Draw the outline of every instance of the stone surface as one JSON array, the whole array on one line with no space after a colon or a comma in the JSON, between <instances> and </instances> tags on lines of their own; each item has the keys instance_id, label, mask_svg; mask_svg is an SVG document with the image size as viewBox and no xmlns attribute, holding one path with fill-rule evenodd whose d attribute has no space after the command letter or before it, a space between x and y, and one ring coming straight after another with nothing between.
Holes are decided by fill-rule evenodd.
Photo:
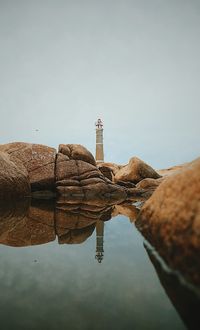
<instances>
[{"instance_id":1,"label":"stone surface","mask_svg":"<svg viewBox=\"0 0 200 330\"><path fill-rule=\"evenodd\" d=\"M156 179L160 177L160 176L154 169L144 162L138 158L136 157L132 157L134 158L131 158L128 164L120 169L115 175L115 182L122 181L129 181L135 183L135 184L142 180L146 178L152 178Z\"/></svg>"},{"instance_id":2,"label":"stone surface","mask_svg":"<svg viewBox=\"0 0 200 330\"><path fill-rule=\"evenodd\" d=\"M103 166L104 170L107 169L112 172L113 176L114 177L119 170L125 166L117 164L115 163L103 162L97 165L99 166L97 167L102 168Z\"/></svg>"},{"instance_id":3,"label":"stone surface","mask_svg":"<svg viewBox=\"0 0 200 330\"><path fill-rule=\"evenodd\" d=\"M63 201L68 201L76 199L82 201L92 201L92 203L100 201L103 203L107 202L109 206L110 205L120 202L124 201L127 196L126 190L118 185L114 184L102 174L96 166L92 164L77 158L83 158L81 153L81 157L76 153L75 159L72 159L72 153L69 159L69 155L65 150L65 154L59 152L57 156L56 167L56 188L58 195L62 195ZM63 150L61 147L60 150Z\"/></svg>"},{"instance_id":4,"label":"stone surface","mask_svg":"<svg viewBox=\"0 0 200 330\"><path fill-rule=\"evenodd\" d=\"M112 170L108 167L101 165L99 165L98 168L103 175L111 181L114 181L114 176Z\"/></svg>"},{"instance_id":5,"label":"stone surface","mask_svg":"<svg viewBox=\"0 0 200 330\"><path fill-rule=\"evenodd\" d=\"M9 155L5 153L0 151L0 199L6 199L19 198L27 196L30 196L30 186L29 181L28 174L25 168L19 164L18 166L14 163L11 160Z\"/></svg>"},{"instance_id":6,"label":"stone surface","mask_svg":"<svg viewBox=\"0 0 200 330\"><path fill-rule=\"evenodd\" d=\"M67 156L70 159L77 160L81 160L85 162L89 163L95 166L96 166L96 162L91 152L90 152L83 146L79 144L60 144L59 147L58 152L63 154Z\"/></svg>"},{"instance_id":7,"label":"stone surface","mask_svg":"<svg viewBox=\"0 0 200 330\"><path fill-rule=\"evenodd\" d=\"M46 146L38 144L25 143L21 142L15 142L7 144L0 145L0 151L3 151L9 154L11 160L19 167L24 166L28 173L32 191L49 189L50 190L54 189L55 185L54 178L55 167L56 149Z\"/></svg>"},{"instance_id":8,"label":"stone surface","mask_svg":"<svg viewBox=\"0 0 200 330\"><path fill-rule=\"evenodd\" d=\"M164 180L156 190L150 199L144 205L136 222L137 226L158 251L171 267L178 270L184 274L188 280L196 284L200 285L200 261L199 257L200 253L200 158L186 166L180 171L171 175Z\"/></svg>"}]
</instances>

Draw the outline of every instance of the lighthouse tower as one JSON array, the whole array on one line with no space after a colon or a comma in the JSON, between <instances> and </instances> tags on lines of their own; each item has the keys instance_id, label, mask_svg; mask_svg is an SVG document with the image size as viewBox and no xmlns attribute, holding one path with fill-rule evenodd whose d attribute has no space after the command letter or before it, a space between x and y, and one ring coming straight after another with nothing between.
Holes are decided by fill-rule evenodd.
<instances>
[{"instance_id":1,"label":"lighthouse tower","mask_svg":"<svg viewBox=\"0 0 200 330\"><path fill-rule=\"evenodd\" d=\"M104 158L103 143L103 124L101 119L98 119L96 123L95 122L96 130L96 161L97 163L104 162Z\"/></svg>"}]
</instances>

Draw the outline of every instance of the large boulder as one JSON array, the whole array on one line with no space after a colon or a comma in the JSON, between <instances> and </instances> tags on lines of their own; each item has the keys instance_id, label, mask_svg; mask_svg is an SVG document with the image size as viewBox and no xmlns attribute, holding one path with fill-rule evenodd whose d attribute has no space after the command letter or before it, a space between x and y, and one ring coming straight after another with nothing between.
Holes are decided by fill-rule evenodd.
<instances>
[{"instance_id":1,"label":"large boulder","mask_svg":"<svg viewBox=\"0 0 200 330\"><path fill-rule=\"evenodd\" d=\"M25 197L26 196L30 196L31 191L30 190L30 186L29 181L28 174L26 170L23 166L18 166L13 162L12 161L9 155L5 153L0 151L0 199L17 198Z\"/></svg>"},{"instance_id":2,"label":"large boulder","mask_svg":"<svg viewBox=\"0 0 200 330\"><path fill-rule=\"evenodd\" d=\"M120 169L115 175L115 182L122 181L129 181L135 183L135 184L142 180L146 178L153 178L155 179L160 178L160 175L150 166L138 158L136 157L132 157L134 158L131 158L128 164Z\"/></svg>"},{"instance_id":3,"label":"large boulder","mask_svg":"<svg viewBox=\"0 0 200 330\"><path fill-rule=\"evenodd\" d=\"M106 202L111 205L117 202L121 202L125 200L127 196L126 189L114 184L101 173L96 166L92 164L83 160L82 152L79 157L78 151L76 154L74 160L72 153L70 157L64 151L64 154L59 152L56 159L56 188L58 195L62 195L63 200L74 200L74 199L86 201L91 200L94 204L98 201ZM65 150L63 146L59 150Z\"/></svg>"},{"instance_id":4,"label":"large boulder","mask_svg":"<svg viewBox=\"0 0 200 330\"><path fill-rule=\"evenodd\" d=\"M195 161L190 163L177 173L171 175L164 180L156 190L148 201L144 205L136 222L137 226L171 267L182 272L192 282L200 285L200 261L199 257L200 253L200 158Z\"/></svg>"},{"instance_id":5,"label":"large boulder","mask_svg":"<svg viewBox=\"0 0 200 330\"><path fill-rule=\"evenodd\" d=\"M25 143L21 142L16 142L7 144L0 145L0 150L9 154L10 158L17 166L21 168L22 166L27 170L31 186L31 191L42 190L46 190L44 189L50 190L54 189L55 185L54 176L55 169L56 149L46 146L38 144Z\"/></svg>"},{"instance_id":6,"label":"large boulder","mask_svg":"<svg viewBox=\"0 0 200 330\"><path fill-rule=\"evenodd\" d=\"M67 156L70 159L77 160L81 160L85 162L89 163L95 166L96 166L96 162L92 154L83 146L79 144L60 144L59 147L58 152L63 154Z\"/></svg>"}]
</instances>

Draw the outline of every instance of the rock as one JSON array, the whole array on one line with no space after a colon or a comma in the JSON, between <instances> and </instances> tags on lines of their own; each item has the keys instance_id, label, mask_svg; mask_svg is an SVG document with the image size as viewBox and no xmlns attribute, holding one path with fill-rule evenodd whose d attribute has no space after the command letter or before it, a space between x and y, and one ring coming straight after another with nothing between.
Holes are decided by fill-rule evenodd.
<instances>
[{"instance_id":1,"label":"rock","mask_svg":"<svg viewBox=\"0 0 200 330\"><path fill-rule=\"evenodd\" d=\"M108 171L111 171L114 177L118 171L125 166L121 165L119 165L114 163L104 162L101 163L97 165L99 166L97 167L101 168L103 167L104 169L108 169Z\"/></svg>"},{"instance_id":2,"label":"rock","mask_svg":"<svg viewBox=\"0 0 200 330\"><path fill-rule=\"evenodd\" d=\"M112 171L109 167L103 166L101 165L102 164L98 165L98 168L103 175L111 181L114 181L114 176Z\"/></svg>"},{"instance_id":3,"label":"rock","mask_svg":"<svg viewBox=\"0 0 200 330\"><path fill-rule=\"evenodd\" d=\"M89 163L95 166L96 166L96 162L92 154L83 146L79 144L60 144L59 147L58 152L65 155L70 159L77 160L81 160L87 163Z\"/></svg>"},{"instance_id":4,"label":"rock","mask_svg":"<svg viewBox=\"0 0 200 330\"><path fill-rule=\"evenodd\" d=\"M117 184L124 187L129 188L134 188L137 186L133 183L128 181L129 182L122 181L118 181Z\"/></svg>"},{"instance_id":5,"label":"rock","mask_svg":"<svg viewBox=\"0 0 200 330\"><path fill-rule=\"evenodd\" d=\"M155 179L160 178L160 175L151 167L138 158L136 157L132 157L134 158L131 158L128 164L120 169L115 175L115 182L122 181L129 181L135 183L135 184L142 180L146 178L153 178Z\"/></svg>"},{"instance_id":6,"label":"rock","mask_svg":"<svg viewBox=\"0 0 200 330\"><path fill-rule=\"evenodd\" d=\"M145 203L136 222L137 226L165 260L172 268L178 270L183 273L188 280L196 284L200 285L200 261L199 257L200 253L200 158L186 166L179 172L169 176L160 185L153 194L151 198Z\"/></svg>"},{"instance_id":7,"label":"rock","mask_svg":"<svg viewBox=\"0 0 200 330\"><path fill-rule=\"evenodd\" d=\"M189 165L189 163L184 163L184 164L173 166L169 168L165 169L162 169L157 171L159 175L164 176L162 177L166 177L172 174L178 173L180 171L185 167Z\"/></svg>"},{"instance_id":8,"label":"rock","mask_svg":"<svg viewBox=\"0 0 200 330\"><path fill-rule=\"evenodd\" d=\"M151 189L155 190L160 184L160 183L164 181L164 180L163 176L162 178L156 179L147 178L142 180L138 183L136 185L137 188L142 189Z\"/></svg>"},{"instance_id":9,"label":"rock","mask_svg":"<svg viewBox=\"0 0 200 330\"><path fill-rule=\"evenodd\" d=\"M23 166L18 166L14 163L11 160L9 155L5 153L0 151L0 199L6 199L21 198L26 196L30 196L31 193L30 188L29 180L27 171L26 170Z\"/></svg>"},{"instance_id":10,"label":"rock","mask_svg":"<svg viewBox=\"0 0 200 330\"><path fill-rule=\"evenodd\" d=\"M24 166L28 173L32 191L43 190L52 190L55 188L55 184L54 177L55 167L56 149L46 146L38 144L25 143L21 142L12 143L0 145L0 151L4 151L10 155L10 159L19 167Z\"/></svg>"},{"instance_id":11,"label":"rock","mask_svg":"<svg viewBox=\"0 0 200 330\"><path fill-rule=\"evenodd\" d=\"M95 165L79 159L76 153L76 159L69 158L67 154L58 153L57 157L56 166L56 188L58 195L62 196L63 201L71 201L75 200L84 201L90 201L90 200L94 203L101 201L104 205L105 201L110 205L120 202L124 201L127 196L126 190L118 185L114 184L103 175L102 174Z\"/></svg>"}]
</instances>

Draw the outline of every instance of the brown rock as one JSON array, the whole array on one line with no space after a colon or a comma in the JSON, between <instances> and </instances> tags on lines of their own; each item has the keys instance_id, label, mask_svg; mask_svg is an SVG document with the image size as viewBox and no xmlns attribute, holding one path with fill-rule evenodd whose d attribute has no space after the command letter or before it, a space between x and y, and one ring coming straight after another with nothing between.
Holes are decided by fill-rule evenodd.
<instances>
[{"instance_id":1,"label":"brown rock","mask_svg":"<svg viewBox=\"0 0 200 330\"><path fill-rule=\"evenodd\" d=\"M179 172L166 178L156 190L150 199L144 205L137 221L137 225L144 235L155 247L171 267L180 271L191 281L200 285L200 261L199 257L200 253L200 158L185 167Z\"/></svg>"},{"instance_id":2,"label":"brown rock","mask_svg":"<svg viewBox=\"0 0 200 330\"><path fill-rule=\"evenodd\" d=\"M30 196L30 187L29 183L28 174L26 170L23 166L18 166L14 163L11 160L9 155L3 152L0 152L0 199L6 199L19 198L27 196Z\"/></svg>"},{"instance_id":3,"label":"brown rock","mask_svg":"<svg viewBox=\"0 0 200 330\"><path fill-rule=\"evenodd\" d=\"M104 166L103 167L100 163L100 165L98 165L98 168L103 175L111 181L114 181L114 176L112 171L111 168Z\"/></svg>"},{"instance_id":4,"label":"brown rock","mask_svg":"<svg viewBox=\"0 0 200 330\"><path fill-rule=\"evenodd\" d=\"M21 167L24 166L28 173L30 181L32 191L40 190L44 190L46 189L50 190L54 189L55 185L54 177L55 167L56 149L46 146L38 144L33 144L20 142L11 143L0 145L0 151L3 151L9 154L11 159L16 165Z\"/></svg>"},{"instance_id":5,"label":"brown rock","mask_svg":"<svg viewBox=\"0 0 200 330\"><path fill-rule=\"evenodd\" d=\"M81 160L85 162L89 163L95 166L96 166L96 162L92 154L83 146L79 144L60 144L59 147L59 152L65 155L70 159L77 160Z\"/></svg>"},{"instance_id":6,"label":"brown rock","mask_svg":"<svg viewBox=\"0 0 200 330\"><path fill-rule=\"evenodd\" d=\"M154 179L148 178L144 179L137 184L136 187L140 189L151 189L155 190L161 183L162 181L163 183L164 179L163 177L158 179Z\"/></svg>"},{"instance_id":7,"label":"brown rock","mask_svg":"<svg viewBox=\"0 0 200 330\"><path fill-rule=\"evenodd\" d=\"M129 181L135 183L137 183L145 178L153 178L155 179L160 178L160 175L151 167L138 158L134 157L130 159L129 163L118 171L115 176L115 182L122 181Z\"/></svg>"},{"instance_id":8,"label":"brown rock","mask_svg":"<svg viewBox=\"0 0 200 330\"><path fill-rule=\"evenodd\" d=\"M82 160L73 159L69 159L68 155L63 155L62 153L58 153L57 157L56 166L56 189L59 195L63 195L62 196L63 201L72 201L75 199L81 201L90 201L90 199L93 203L97 203L100 201L103 203L107 202L109 206L117 202L121 202L125 200L127 196L125 189L114 184L109 180L99 171L97 167L93 165Z\"/></svg>"},{"instance_id":9,"label":"brown rock","mask_svg":"<svg viewBox=\"0 0 200 330\"><path fill-rule=\"evenodd\" d=\"M104 162L101 163L97 165L99 166L97 167L102 168L100 167L107 168L109 172L109 170L110 170L114 176L115 176L118 171L125 166L121 165L119 165L114 163Z\"/></svg>"}]
</instances>

